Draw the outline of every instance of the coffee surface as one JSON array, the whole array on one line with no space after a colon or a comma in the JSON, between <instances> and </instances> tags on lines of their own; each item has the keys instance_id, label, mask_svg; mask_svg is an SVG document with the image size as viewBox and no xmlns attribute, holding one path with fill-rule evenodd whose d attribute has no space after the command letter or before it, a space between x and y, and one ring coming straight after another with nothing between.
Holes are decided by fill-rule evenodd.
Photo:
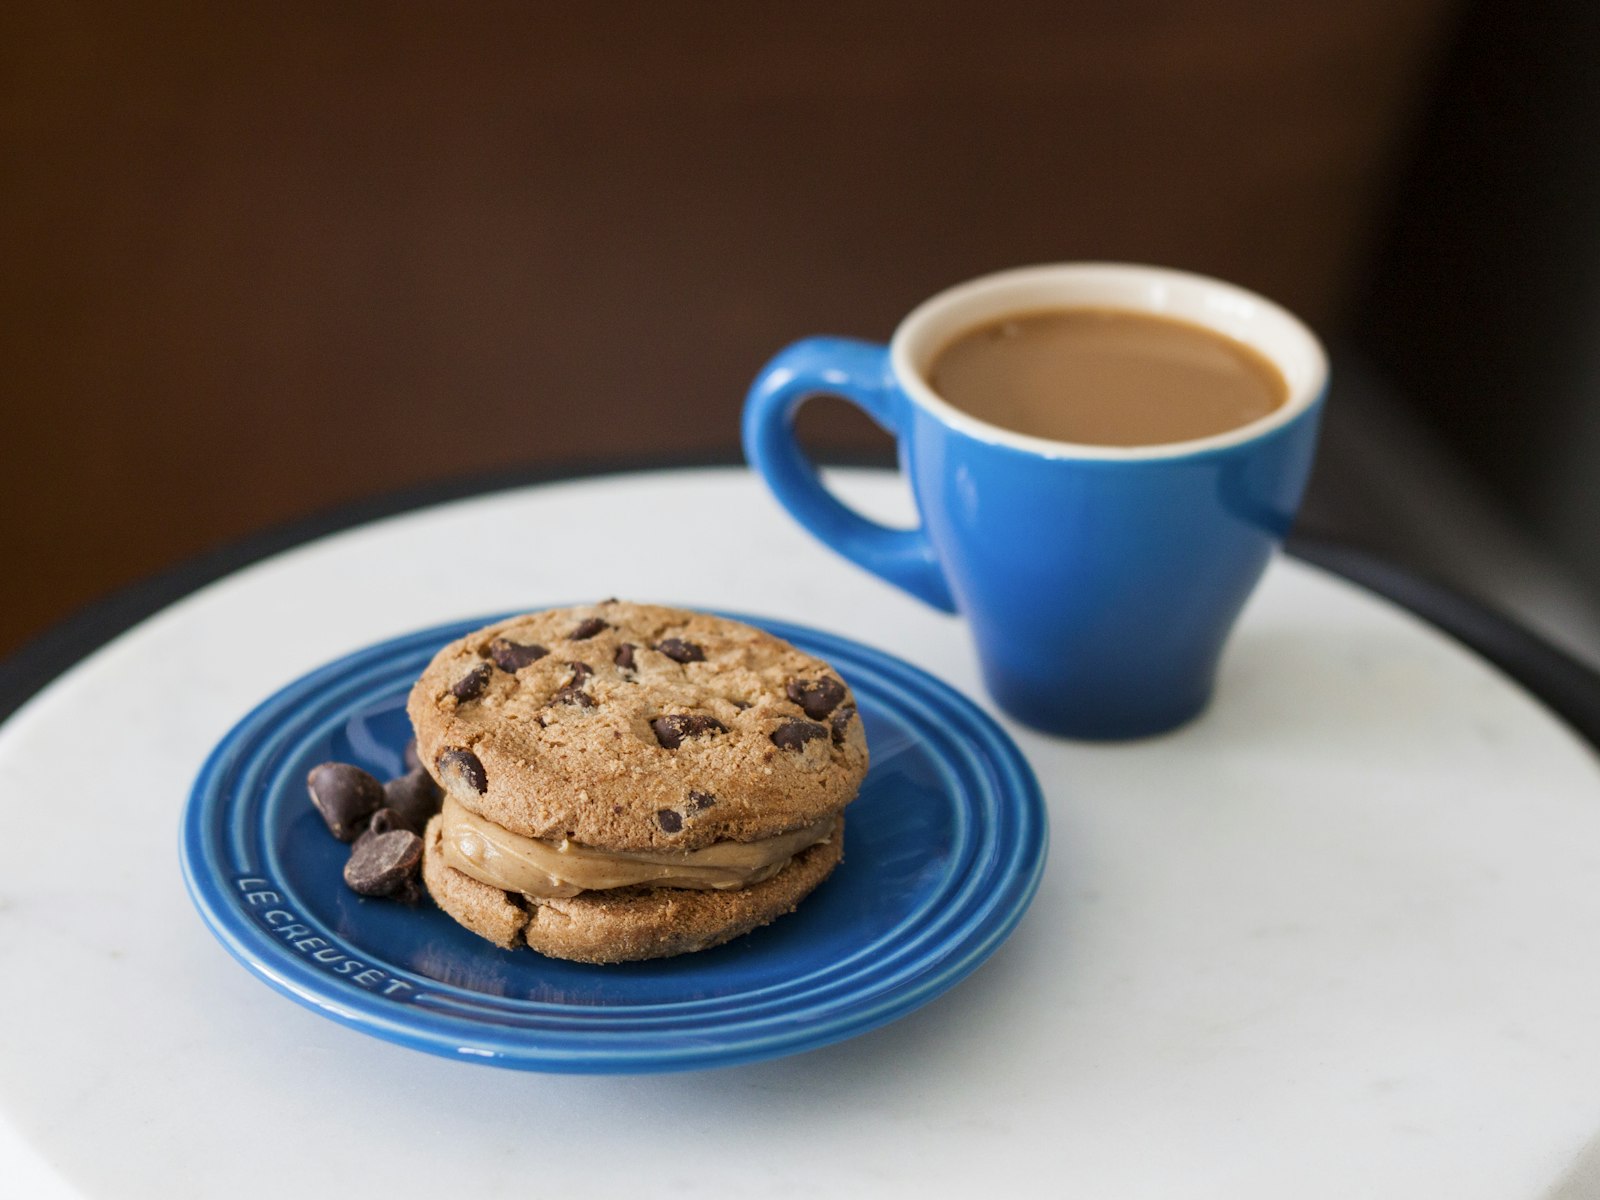
<instances>
[{"instance_id":1,"label":"coffee surface","mask_svg":"<svg viewBox=\"0 0 1600 1200\"><path fill-rule=\"evenodd\" d=\"M1184 442L1224 433L1266 416L1287 401L1288 387L1279 369L1256 350L1222 334L1185 321L1128 310L1098 307L1029 310L972 328L955 337L935 356L928 381L948 403L992 425L1034 437L1088 445L1135 446Z\"/></svg>"}]
</instances>

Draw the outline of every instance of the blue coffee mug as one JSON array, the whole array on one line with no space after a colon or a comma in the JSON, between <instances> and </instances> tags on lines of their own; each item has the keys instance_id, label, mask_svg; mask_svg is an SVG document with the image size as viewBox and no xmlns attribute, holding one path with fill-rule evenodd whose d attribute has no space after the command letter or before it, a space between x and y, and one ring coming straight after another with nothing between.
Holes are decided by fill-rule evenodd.
<instances>
[{"instance_id":1,"label":"blue coffee mug","mask_svg":"<svg viewBox=\"0 0 1600 1200\"><path fill-rule=\"evenodd\" d=\"M1160 733L1194 718L1209 702L1224 642L1275 548L1291 525L1310 473L1327 377L1326 356L1314 335L1290 313L1258 295L1213 279L1165 269L1115 264L1068 264L1020 268L958 285L923 303L900 324L887 346L839 338L813 338L794 343L768 363L749 390L743 424L745 454L782 504L810 532L850 560L935 607L965 616L975 637L986 685L1002 710L1039 730L1086 739L1121 739ZM1289 386L1286 403L1257 421L1218 435L1180 443L1121 447L1054 442L998 428L950 406L927 383L931 361L954 337L981 324L1025 312L1064 307L1102 307L1144 312L1198 323L1251 346L1277 365ZM799 406L816 395L836 395L856 404L895 438L922 523L913 530L894 530L862 517L832 497L794 438L793 421Z\"/></svg>"}]
</instances>

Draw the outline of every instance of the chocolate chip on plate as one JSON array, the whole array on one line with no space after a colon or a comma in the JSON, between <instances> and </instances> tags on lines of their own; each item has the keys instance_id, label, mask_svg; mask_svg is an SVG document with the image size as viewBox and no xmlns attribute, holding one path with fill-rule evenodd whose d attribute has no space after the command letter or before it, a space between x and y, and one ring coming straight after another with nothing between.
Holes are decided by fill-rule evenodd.
<instances>
[{"instance_id":1,"label":"chocolate chip on plate","mask_svg":"<svg viewBox=\"0 0 1600 1200\"><path fill-rule=\"evenodd\" d=\"M581 622L568 636L569 640L586 640L593 637L603 630L609 627L608 623L599 617L591 617Z\"/></svg>"},{"instance_id":2,"label":"chocolate chip on plate","mask_svg":"<svg viewBox=\"0 0 1600 1200\"><path fill-rule=\"evenodd\" d=\"M703 647L693 642L678 638L667 638L655 643L654 650L681 664L706 661Z\"/></svg>"},{"instance_id":3,"label":"chocolate chip on plate","mask_svg":"<svg viewBox=\"0 0 1600 1200\"><path fill-rule=\"evenodd\" d=\"M672 809L663 808L657 811L655 817L658 824L663 831L669 833L677 833L681 831L683 822L681 814Z\"/></svg>"},{"instance_id":4,"label":"chocolate chip on plate","mask_svg":"<svg viewBox=\"0 0 1600 1200\"><path fill-rule=\"evenodd\" d=\"M685 739L712 733L723 733L727 731L726 726L716 718L702 714L676 714L652 719L650 724L659 744L666 749L676 750Z\"/></svg>"},{"instance_id":5,"label":"chocolate chip on plate","mask_svg":"<svg viewBox=\"0 0 1600 1200\"><path fill-rule=\"evenodd\" d=\"M366 828L356 840L356 846L370 838L399 829L421 832L393 808L383 807L374 812L369 820Z\"/></svg>"},{"instance_id":6,"label":"chocolate chip on plate","mask_svg":"<svg viewBox=\"0 0 1600 1200\"><path fill-rule=\"evenodd\" d=\"M828 730L823 726L812 722L793 719L784 721L769 737L773 744L785 750L801 751L809 740L829 737Z\"/></svg>"},{"instance_id":7,"label":"chocolate chip on plate","mask_svg":"<svg viewBox=\"0 0 1600 1200\"><path fill-rule=\"evenodd\" d=\"M408 826L420 833L429 819L440 810L443 791L424 769L419 767L384 784L384 805L402 817Z\"/></svg>"},{"instance_id":8,"label":"chocolate chip on plate","mask_svg":"<svg viewBox=\"0 0 1600 1200\"><path fill-rule=\"evenodd\" d=\"M544 646L532 643L526 644L515 642L503 637L496 637L489 645L489 655L494 664L503 671L512 674L547 655L548 651Z\"/></svg>"},{"instance_id":9,"label":"chocolate chip on plate","mask_svg":"<svg viewBox=\"0 0 1600 1200\"><path fill-rule=\"evenodd\" d=\"M351 842L358 836L372 814L383 805L384 795L382 785L372 776L360 768L348 763L327 762L312 768L307 777L307 787L311 800L334 836L342 841Z\"/></svg>"},{"instance_id":10,"label":"chocolate chip on plate","mask_svg":"<svg viewBox=\"0 0 1600 1200\"><path fill-rule=\"evenodd\" d=\"M449 775L453 773L480 794L486 793L487 787L487 777L482 763L472 751L464 749L449 749L439 755L436 765L441 775Z\"/></svg>"},{"instance_id":11,"label":"chocolate chip on plate","mask_svg":"<svg viewBox=\"0 0 1600 1200\"><path fill-rule=\"evenodd\" d=\"M451 688L452 695L461 703L466 703L482 695L489 683L493 669L489 663L481 663L462 676Z\"/></svg>"},{"instance_id":12,"label":"chocolate chip on plate","mask_svg":"<svg viewBox=\"0 0 1600 1200\"><path fill-rule=\"evenodd\" d=\"M394 829L362 839L356 844L343 872L344 881L351 889L364 896L389 897L406 895L421 863L423 844L421 838L410 830Z\"/></svg>"},{"instance_id":13,"label":"chocolate chip on plate","mask_svg":"<svg viewBox=\"0 0 1600 1200\"><path fill-rule=\"evenodd\" d=\"M828 716L845 697L846 691L841 681L828 676L813 680L793 679L788 682L786 690L789 699L802 708L806 715L814 720L821 720Z\"/></svg>"}]
</instances>

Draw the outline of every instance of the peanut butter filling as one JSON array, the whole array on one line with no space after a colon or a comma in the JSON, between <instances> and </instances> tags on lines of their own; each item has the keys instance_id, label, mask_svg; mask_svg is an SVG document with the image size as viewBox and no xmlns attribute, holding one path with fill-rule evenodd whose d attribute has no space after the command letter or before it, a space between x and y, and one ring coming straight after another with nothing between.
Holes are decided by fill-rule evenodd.
<instances>
[{"instance_id":1,"label":"peanut butter filling","mask_svg":"<svg viewBox=\"0 0 1600 1200\"><path fill-rule=\"evenodd\" d=\"M536 839L513 833L465 809L454 798L446 796L441 813L441 853L445 863L490 886L536 898L570 897L584 891L639 885L707 890L729 890L750 886L774 876L800 851L832 838L839 821L834 815L798 830L751 842L721 841L698 850L613 852L569 841Z\"/></svg>"}]
</instances>

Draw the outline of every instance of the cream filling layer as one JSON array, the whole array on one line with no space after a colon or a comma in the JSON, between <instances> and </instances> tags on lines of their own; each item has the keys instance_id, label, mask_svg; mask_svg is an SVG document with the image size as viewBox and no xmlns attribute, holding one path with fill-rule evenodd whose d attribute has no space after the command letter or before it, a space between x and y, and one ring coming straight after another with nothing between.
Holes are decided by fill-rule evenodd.
<instances>
[{"instance_id":1,"label":"cream filling layer","mask_svg":"<svg viewBox=\"0 0 1600 1200\"><path fill-rule=\"evenodd\" d=\"M566 840L557 841L531 838L511 832L469 811L447 795L441 813L441 853L445 863L490 886L536 898L570 897L585 891L640 885L706 890L729 890L750 886L776 875L798 852L833 837L839 821L834 815L798 830L751 842L721 841L699 850L619 852L607 851Z\"/></svg>"}]
</instances>

